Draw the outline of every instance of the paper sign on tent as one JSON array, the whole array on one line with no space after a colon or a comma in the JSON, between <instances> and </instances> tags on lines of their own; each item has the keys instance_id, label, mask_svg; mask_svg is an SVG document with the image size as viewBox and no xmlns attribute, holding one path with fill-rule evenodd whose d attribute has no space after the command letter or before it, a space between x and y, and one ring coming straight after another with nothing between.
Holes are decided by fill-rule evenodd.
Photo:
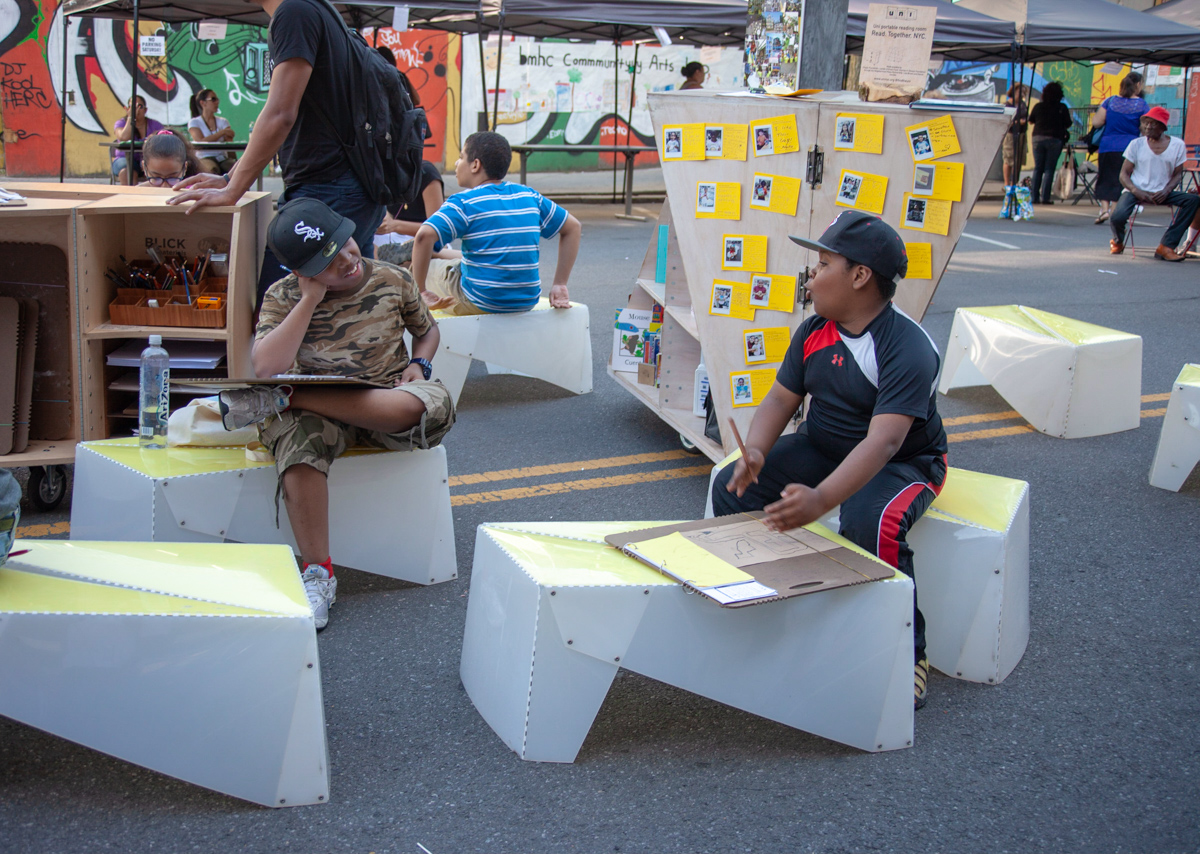
<instances>
[{"instance_id":1,"label":"paper sign on tent","mask_svg":"<svg viewBox=\"0 0 1200 854\"><path fill-rule=\"evenodd\" d=\"M846 150L864 153L881 154L883 146L884 116L879 114L838 113L835 118L835 134L834 149L839 150Z\"/></svg>"},{"instance_id":2,"label":"paper sign on tent","mask_svg":"<svg viewBox=\"0 0 1200 854\"><path fill-rule=\"evenodd\" d=\"M903 205L904 217L901 223L901 228L928 232L944 236L948 234L952 203L944 200L929 199L905 193Z\"/></svg>"},{"instance_id":3,"label":"paper sign on tent","mask_svg":"<svg viewBox=\"0 0 1200 854\"><path fill-rule=\"evenodd\" d=\"M751 272L765 272L767 264L767 235L724 234L722 238L722 270L739 270Z\"/></svg>"},{"instance_id":4,"label":"paper sign on tent","mask_svg":"<svg viewBox=\"0 0 1200 854\"><path fill-rule=\"evenodd\" d=\"M733 407L755 406L759 405L765 397L775 381L777 372L775 368L762 368L730 372L730 383L732 402Z\"/></svg>"},{"instance_id":5,"label":"paper sign on tent","mask_svg":"<svg viewBox=\"0 0 1200 854\"><path fill-rule=\"evenodd\" d=\"M940 158L944 156L960 153L961 149L952 118L948 115L905 128L914 161L922 161Z\"/></svg>"},{"instance_id":6,"label":"paper sign on tent","mask_svg":"<svg viewBox=\"0 0 1200 854\"><path fill-rule=\"evenodd\" d=\"M843 169L840 175L834 205L862 210L882 216L888 180L885 176Z\"/></svg>"},{"instance_id":7,"label":"paper sign on tent","mask_svg":"<svg viewBox=\"0 0 1200 854\"><path fill-rule=\"evenodd\" d=\"M753 150L756 157L795 152L800 150L799 137L795 114L789 114L780 116L752 121L750 128Z\"/></svg>"},{"instance_id":8,"label":"paper sign on tent","mask_svg":"<svg viewBox=\"0 0 1200 854\"><path fill-rule=\"evenodd\" d=\"M796 280L795 276L763 274L751 276L749 307L790 313L795 309L796 297Z\"/></svg>"},{"instance_id":9,"label":"paper sign on tent","mask_svg":"<svg viewBox=\"0 0 1200 854\"><path fill-rule=\"evenodd\" d=\"M788 326L752 329L746 330L743 334L743 354L747 365L782 362L791 340L791 331Z\"/></svg>"},{"instance_id":10,"label":"paper sign on tent","mask_svg":"<svg viewBox=\"0 0 1200 854\"><path fill-rule=\"evenodd\" d=\"M704 124L705 159L717 159L745 161L747 157L747 147L748 125L742 124Z\"/></svg>"},{"instance_id":11,"label":"paper sign on tent","mask_svg":"<svg viewBox=\"0 0 1200 854\"><path fill-rule=\"evenodd\" d=\"M962 189L964 169L964 163L931 163L915 163L912 191L914 195L935 199L957 202L962 200Z\"/></svg>"},{"instance_id":12,"label":"paper sign on tent","mask_svg":"<svg viewBox=\"0 0 1200 854\"><path fill-rule=\"evenodd\" d=\"M903 277L907 280L918 279L932 279L932 256L930 243L905 243L905 248L908 261L907 274Z\"/></svg>"},{"instance_id":13,"label":"paper sign on tent","mask_svg":"<svg viewBox=\"0 0 1200 854\"><path fill-rule=\"evenodd\" d=\"M799 197L802 184L801 179L795 177L755 172L753 178L750 204L752 208L793 216L797 213Z\"/></svg>"},{"instance_id":14,"label":"paper sign on tent","mask_svg":"<svg viewBox=\"0 0 1200 854\"><path fill-rule=\"evenodd\" d=\"M753 321L756 309L750 305L750 283L719 280L714 280L710 298L709 315L725 316L737 319Z\"/></svg>"},{"instance_id":15,"label":"paper sign on tent","mask_svg":"<svg viewBox=\"0 0 1200 854\"><path fill-rule=\"evenodd\" d=\"M697 182L695 218L714 219L740 220L740 184L736 182Z\"/></svg>"},{"instance_id":16,"label":"paper sign on tent","mask_svg":"<svg viewBox=\"0 0 1200 854\"><path fill-rule=\"evenodd\" d=\"M660 152L662 161L701 161L705 159L704 132L704 125L699 123L663 126Z\"/></svg>"}]
</instances>

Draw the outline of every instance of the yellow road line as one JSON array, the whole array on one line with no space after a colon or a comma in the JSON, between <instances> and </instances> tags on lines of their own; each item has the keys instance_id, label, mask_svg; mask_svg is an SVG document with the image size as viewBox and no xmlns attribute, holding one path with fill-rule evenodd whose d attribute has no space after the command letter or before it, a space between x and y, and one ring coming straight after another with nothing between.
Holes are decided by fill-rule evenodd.
<instances>
[{"instance_id":1,"label":"yellow road line","mask_svg":"<svg viewBox=\"0 0 1200 854\"><path fill-rule=\"evenodd\" d=\"M58 522L43 524L19 525L16 534L18 538L34 538L45 537L60 534L68 534L70 531L70 522L65 520Z\"/></svg>"},{"instance_id":2,"label":"yellow road line","mask_svg":"<svg viewBox=\"0 0 1200 854\"><path fill-rule=\"evenodd\" d=\"M1141 398L1142 402L1150 402L1168 400L1170 397L1170 391L1165 393L1161 393L1144 395Z\"/></svg>"},{"instance_id":3,"label":"yellow road line","mask_svg":"<svg viewBox=\"0 0 1200 854\"><path fill-rule=\"evenodd\" d=\"M1141 417L1145 418L1152 417L1163 417L1166 413L1166 408L1157 408L1155 409L1144 409L1140 411Z\"/></svg>"},{"instance_id":4,"label":"yellow road line","mask_svg":"<svg viewBox=\"0 0 1200 854\"><path fill-rule=\"evenodd\" d=\"M567 474L572 472L667 461L693 456L683 449L669 451L621 456L565 463L544 465L455 476L449 478L450 487L555 474Z\"/></svg>"},{"instance_id":5,"label":"yellow road line","mask_svg":"<svg viewBox=\"0 0 1200 854\"><path fill-rule=\"evenodd\" d=\"M1027 425L1019 425L1008 427L950 433L947 436L948 442L953 443L980 439L993 438L1035 432L1033 428Z\"/></svg>"},{"instance_id":6,"label":"yellow road line","mask_svg":"<svg viewBox=\"0 0 1200 854\"><path fill-rule=\"evenodd\" d=\"M542 484L534 486L451 496L451 506L459 506L561 494L573 492L698 476L708 476L711 472L712 464L700 465L606 477Z\"/></svg>"},{"instance_id":7,"label":"yellow road line","mask_svg":"<svg viewBox=\"0 0 1200 854\"><path fill-rule=\"evenodd\" d=\"M946 418L942 419L945 426L953 426L1000 420L1005 420L1022 417L1016 411L1010 410L1009 411L986 413Z\"/></svg>"}]
</instances>

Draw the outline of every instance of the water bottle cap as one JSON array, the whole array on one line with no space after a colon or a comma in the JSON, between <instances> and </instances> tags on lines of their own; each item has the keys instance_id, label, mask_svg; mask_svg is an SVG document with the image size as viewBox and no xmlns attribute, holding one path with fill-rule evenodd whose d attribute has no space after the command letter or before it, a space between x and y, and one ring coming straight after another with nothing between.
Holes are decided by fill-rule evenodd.
<instances>
[{"instance_id":1,"label":"water bottle cap","mask_svg":"<svg viewBox=\"0 0 1200 854\"><path fill-rule=\"evenodd\" d=\"M162 338L161 335L149 335L149 344L152 346L161 346L162 342Z\"/></svg>"}]
</instances>

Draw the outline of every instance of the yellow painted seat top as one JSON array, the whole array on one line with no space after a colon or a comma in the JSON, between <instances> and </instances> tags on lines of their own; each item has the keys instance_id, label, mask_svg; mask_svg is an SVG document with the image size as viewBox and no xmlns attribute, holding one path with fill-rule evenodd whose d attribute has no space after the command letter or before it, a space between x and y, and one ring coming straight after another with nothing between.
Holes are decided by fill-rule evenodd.
<instances>
[{"instance_id":1,"label":"yellow painted seat top","mask_svg":"<svg viewBox=\"0 0 1200 854\"><path fill-rule=\"evenodd\" d=\"M447 320L455 320L469 317L504 316L505 313L478 315L468 315L460 316L450 314L444 311L439 310L432 312L433 317L439 322ZM527 311L544 311L552 309L548 297L541 297L536 305ZM524 314L528 312L518 312L515 314ZM573 301L570 305L574 306Z\"/></svg>"},{"instance_id":2,"label":"yellow painted seat top","mask_svg":"<svg viewBox=\"0 0 1200 854\"><path fill-rule=\"evenodd\" d=\"M273 461L252 461L247 459L244 446L218 447L172 447L156 450L145 450L139 447L137 437L90 441L81 443L86 448L152 478L165 478L272 467ZM399 453L380 449L351 448L343 456L375 453Z\"/></svg>"},{"instance_id":3,"label":"yellow painted seat top","mask_svg":"<svg viewBox=\"0 0 1200 854\"><path fill-rule=\"evenodd\" d=\"M1138 337L1124 332L1077 320L1026 306L1015 305L963 307L956 311L987 317L1047 338L1057 338L1074 345L1095 344Z\"/></svg>"},{"instance_id":4,"label":"yellow painted seat top","mask_svg":"<svg viewBox=\"0 0 1200 854\"><path fill-rule=\"evenodd\" d=\"M599 586L668 586L678 584L673 579L606 544L603 538L611 534L674 524L670 521L643 521L639 522L577 522L495 523L482 526L491 538L538 584L548 587ZM816 523L804 527L874 560L874 556L820 524Z\"/></svg>"},{"instance_id":5,"label":"yellow painted seat top","mask_svg":"<svg viewBox=\"0 0 1200 854\"><path fill-rule=\"evenodd\" d=\"M1187 385L1200 385L1200 364L1186 364L1181 371L1176 380L1176 384Z\"/></svg>"},{"instance_id":6,"label":"yellow painted seat top","mask_svg":"<svg viewBox=\"0 0 1200 854\"><path fill-rule=\"evenodd\" d=\"M29 549L29 553L11 558L0 571L0 612L112 613L306 617L311 613L291 550L285 546L267 545L16 540L13 550Z\"/></svg>"}]
</instances>

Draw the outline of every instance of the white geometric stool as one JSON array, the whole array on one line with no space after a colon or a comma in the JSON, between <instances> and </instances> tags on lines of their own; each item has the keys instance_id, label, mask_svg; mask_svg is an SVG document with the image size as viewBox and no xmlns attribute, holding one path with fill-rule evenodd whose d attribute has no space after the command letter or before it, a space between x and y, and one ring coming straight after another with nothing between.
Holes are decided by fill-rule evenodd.
<instances>
[{"instance_id":1,"label":"white geometric stool","mask_svg":"<svg viewBox=\"0 0 1200 854\"><path fill-rule=\"evenodd\" d=\"M152 544L18 540L14 550L30 549L0 568L0 714L129 762L247 801L273 807L326 803L329 799L329 777L318 653L312 614L291 554L281 546L188 544L165 547Z\"/></svg>"},{"instance_id":2,"label":"white geometric stool","mask_svg":"<svg viewBox=\"0 0 1200 854\"><path fill-rule=\"evenodd\" d=\"M71 539L174 542L212 542L277 543L296 548L284 500L279 499L279 522L276 526L276 470L273 462L248 461L243 447L225 448L178 447L143 451L132 438L83 442L77 446L71 518ZM352 449L334 461L328 477L331 555L337 565L424 585L455 579L457 570L445 448L439 445L431 449L396 452Z\"/></svg>"},{"instance_id":3,"label":"white geometric stool","mask_svg":"<svg viewBox=\"0 0 1200 854\"><path fill-rule=\"evenodd\" d=\"M1177 493L1200 460L1200 364L1187 364L1182 369L1173 386L1149 478L1150 484Z\"/></svg>"},{"instance_id":4,"label":"white geometric stool","mask_svg":"<svg viewBox=\"0 0 1200 854\"><path fill-rule=\"evenodd\" d=\"M1029 488L1027 482L950 467L943 489L909 531L907 541L913 550L920 608L926 620L926 650L931 665L951 677L996 685L1014 669L1026 649L1029 633ZM711 486L720 470L741 455L737 451L713 468L705 517L712 516ZM839 507L820 520L832 530L839 530Z\"/></svg>"},{"instance_id":5,"label":"white geometric stool","mask_svg":"<svg viewBox=\"0 0 1200 854\"><path fill-rule=\"evenodd\" d=\"M477 535L460 672L464 686L481 715L506 744L525 760L573 762L619 667L814 734L871 752L911 747L913 735L912 583L904 576L738 609L724 609L608 546L603 536L666 522L481 524Z\"/></svg>"},{"instance_id":6,"label":"white geometric stool","mask_svg":"<svg viewBox=\"0 0 1200 854\"><path fill-rule=\"evenodd\" d=\"M553 309L545 297L531 311L519 313L453 316L434 311L442 340L433 362L433 378L442 381L457 404L473 358L485 361L491 373L518 373L546 381L577 394L591 393L593 387L589 313L586 305L574 302L568 309Z\"/></svg>"},{"instance_id":7,"label":"white geometric stool","mask_svg":"<svg viewBox=\"0 0 1200 854\"><path fill-rule=\"evenodd\" d=\"M1142 339L1137 336L1019 305L956 308L938 391L943 394L956 387L990 385L1037 430L1061 438L1082 438L1137 428L1140 422L1141 368Z\"/></svg>"}]
</instances>

